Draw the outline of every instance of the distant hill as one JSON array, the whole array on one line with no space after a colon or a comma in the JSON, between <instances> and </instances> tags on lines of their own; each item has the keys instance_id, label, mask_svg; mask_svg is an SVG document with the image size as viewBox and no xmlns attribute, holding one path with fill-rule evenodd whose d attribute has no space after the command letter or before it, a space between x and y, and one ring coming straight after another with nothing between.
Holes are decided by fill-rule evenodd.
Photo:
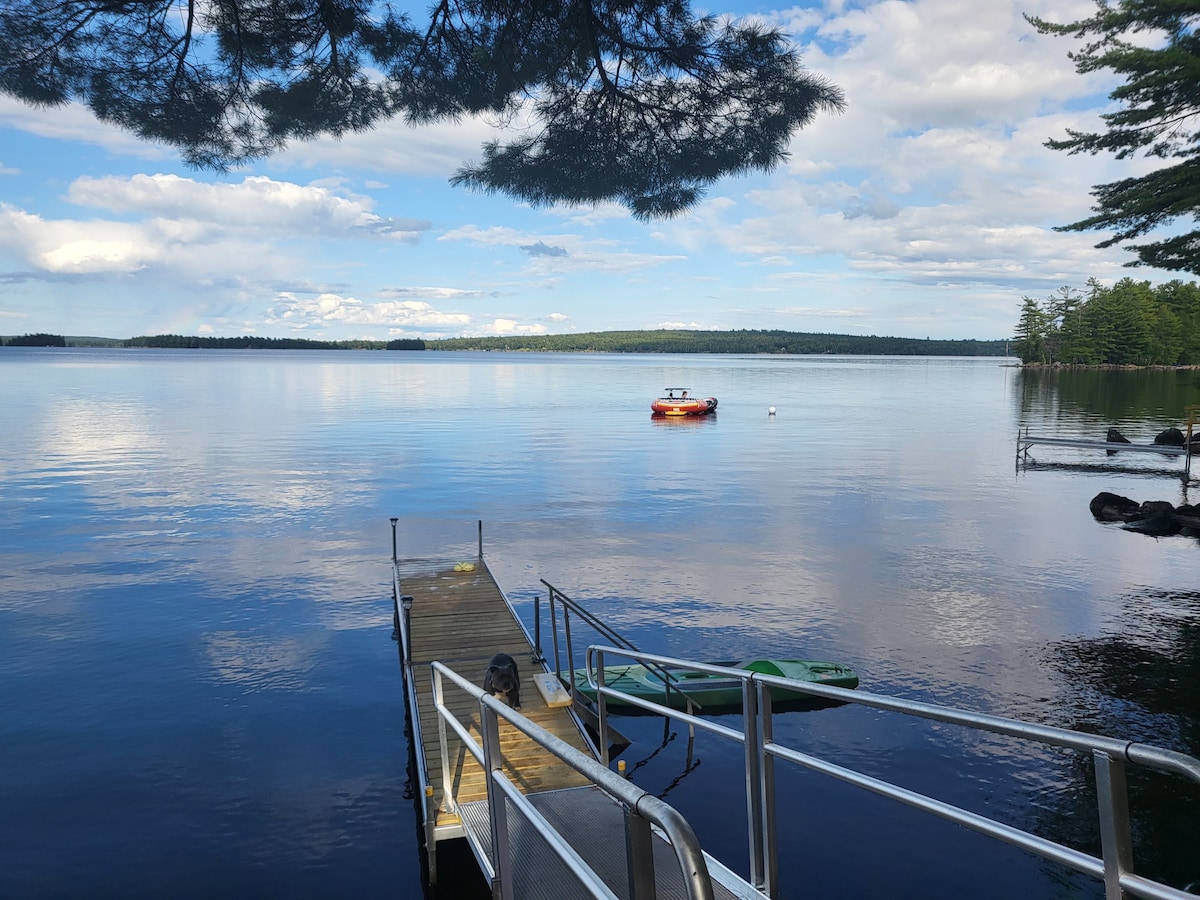
<instances>
[{"instance_id":1,"label":"distant hill","mask_svg":"<svg viewBox=\"0 0 1200 900\"><path fill-rule=\"evenodd\" d=\"M942 340L757 330L713 331L665 330L620 331L554 335L456 338L434 340L404 339L389 341L352 340L336 341L251 336L213 337L170 335L141 336L125 339L74 336L64 338L66 347L131 347L197 349L285 349L495 351L621 353L688 353L806 355L824 354L928 356L1007 356L1009 340Z\"/></svg>"}]
</instances>

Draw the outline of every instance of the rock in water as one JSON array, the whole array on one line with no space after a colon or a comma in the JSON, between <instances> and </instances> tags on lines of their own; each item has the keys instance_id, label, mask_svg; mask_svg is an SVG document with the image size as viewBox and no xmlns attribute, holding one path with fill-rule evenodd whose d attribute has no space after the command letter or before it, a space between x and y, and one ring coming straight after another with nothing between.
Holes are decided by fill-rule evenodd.
<instances>
[{"instance_id":1,"label":"rock in water","mask_svg":"<svg viewBox=\"0 0 1200 900\"><path fill-rule=\"evenodd\" d=\"M1142 508L1140 504L1128 498L1108 492L1101 492L1092 499L1090 506L1091 513L1098 521L1130 521L1140 517Z\"/></svg>"},{"instance_id":2,"label":"rock in water","mask_svg":"<svg viewBox=\"0 0 1200 900\"><path fill-rule=\"evenodd\" d=\"M1180 429L1172 427L1163 431L1155 437L1153 443L1157 445L1185 447L1185 437Z\"/></svg>"}]
</instances>

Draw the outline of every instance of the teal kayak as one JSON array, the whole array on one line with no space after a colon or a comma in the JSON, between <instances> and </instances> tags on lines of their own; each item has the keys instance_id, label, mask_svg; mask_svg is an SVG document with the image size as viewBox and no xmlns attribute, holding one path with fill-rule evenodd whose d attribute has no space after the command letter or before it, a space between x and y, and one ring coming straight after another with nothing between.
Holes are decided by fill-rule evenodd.
<instances>
[{"instance_id":1,"label":"teal kayak","mask_svg":"<svg viewBox=\"0 0 1200 900\"><path fill-rule=\"evenodd\" d=\"M705 710L734 707L740 708L742 704L742 681L737 678L675 667L649 667L638 664L619 664L604 667L604 685L639 698L677 709L686 709L688 697ZM718 661L714 665L850 689L857 687L859 680L855 670L837 663L805 660L761 660ZM807 702L813 705L828 705L828 701L802 692L773 686L771 692L772 702ZM597 692L588 682L586 669L576 669L573 674L576 690L595 701ZM606 704L612 708L640 709L620 698L606 696ZM664 690L663 669L671 680L672 690Z\"/></svg>"}]
</instances>

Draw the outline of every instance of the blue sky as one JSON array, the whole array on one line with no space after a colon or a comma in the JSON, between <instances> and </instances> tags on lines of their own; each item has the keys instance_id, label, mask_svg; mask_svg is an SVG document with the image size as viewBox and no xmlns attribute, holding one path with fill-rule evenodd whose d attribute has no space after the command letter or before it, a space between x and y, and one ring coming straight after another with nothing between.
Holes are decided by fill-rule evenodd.
<instances>
[{"instance_id":1,"label":"blue sky","mask_svg":"<svg viewBox=\"0 0 1200 900\"><path fill-rule=\"evenodd\" d=\"M1058 234L1051 229L1087 215L1092 185L1146 172L1147 162L1067 155L1042 146L1070 128L1097 130L1113 83L1102 74L1080 77L1067 57L1072 41L1038 35L1021 13L1067 22L1093 13L1092 0L826 2L787 7L733 0L709 11L765 19L793 36L807 68L842 87L849 107L842 115L824 114L793 137L790 160L771 174L724 180L690 215L643 224L617 206L533 208L517 201L449 187L448 178L496 132L482 119L413 130L398 121L345 139L296 144L272 159L222 175L188 169L170 148L147 144L97 121L81 106L39 111L0 96L0 334L50 333L118 337L164 333L345 339L563 333L653 328L756 329L988 340L1011 335L1023 296L1041 298L1094 277L1107 285L1124 276L1159 283L1178 274L1124 266L1131 254L1093 247L1105 234Z\"/></svg>"}]
</instances>

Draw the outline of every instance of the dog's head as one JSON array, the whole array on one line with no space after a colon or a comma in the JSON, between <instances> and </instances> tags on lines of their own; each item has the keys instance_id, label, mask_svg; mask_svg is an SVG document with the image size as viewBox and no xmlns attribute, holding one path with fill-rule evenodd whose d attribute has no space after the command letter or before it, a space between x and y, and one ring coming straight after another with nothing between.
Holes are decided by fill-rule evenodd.
<instances>
[{"instance_id":1,"label":"dog's head","mask_svg":"<svg viewBox=\"0 0 1200 900\"><path fill-rule=\"evenodd\" d=\"M492 691L499 694L506 694L517 687L517 679L511 666L505 665L497 666L489 666L487 673L487 681Z\"/></svg>"}]
</instances>

